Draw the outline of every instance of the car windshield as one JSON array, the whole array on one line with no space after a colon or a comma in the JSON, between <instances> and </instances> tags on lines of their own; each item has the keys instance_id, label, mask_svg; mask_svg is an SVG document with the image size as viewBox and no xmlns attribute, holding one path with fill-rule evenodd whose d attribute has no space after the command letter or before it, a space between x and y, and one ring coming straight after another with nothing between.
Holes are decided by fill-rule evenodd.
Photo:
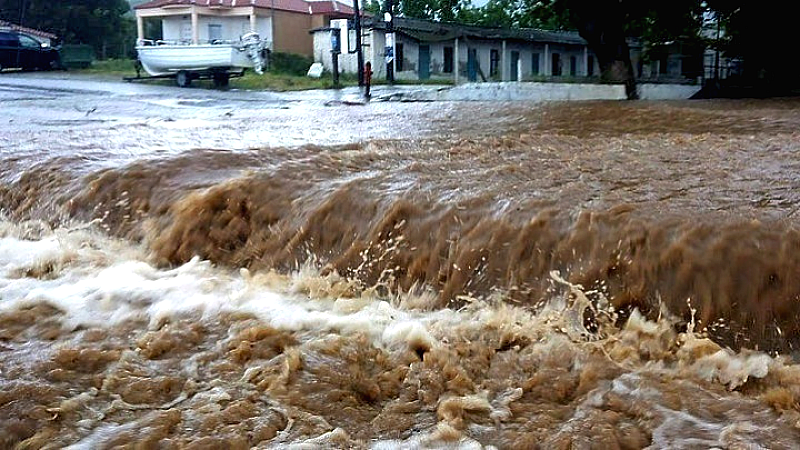
<instances>
[{"instance_id":1,"label":"car windshield","mask_svg":"<svg viewBox=\"0 0 800 450\"><path fill-rule=\"evenodd\" d=\"M22 47L36 48L40 48L42 46L41 45L40 41L36 40L33 38L29 36L25 35L19 35L19 40Z\"/></svg>"}]
</instances>

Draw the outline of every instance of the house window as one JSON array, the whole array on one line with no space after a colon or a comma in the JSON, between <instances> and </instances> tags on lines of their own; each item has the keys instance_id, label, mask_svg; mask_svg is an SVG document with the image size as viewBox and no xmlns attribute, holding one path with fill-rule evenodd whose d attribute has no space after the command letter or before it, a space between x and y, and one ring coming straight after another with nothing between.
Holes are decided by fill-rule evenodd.
<instances>
[{"instance_id":1,"label":"house window","mask_svg":"<svg viewBox=\"0 0 800 450\"><path fill-rule=\"evenodd\" d=\"M570 59L570 76L576 76L577 74L577 57L575 56L571 56Z\"/></svg>"},{"instance_id":2,"label":"house window","mask_svg":"<svg viewBox=\"0 0 800 450\"><path fill-rule=\"evenodd\" d=\"M208 24L208 40L213 42L213 41L222 39L222 25L218 24Z\"/></svg>"},{"instance_id":3,"label":"house window","mask_svg":"<svg viewBox=\"0 0 800 450\"><path fill-rule=\"evenodd\" d=\"M454 47L444 47L444 51L443 60L444 58L443 71L445 73L452 73L454 65Z\"/></svg>"},{"instance_id":4,"label":"house window","mask_svg":"<svg viewBox=\"0 0 800 450\"><path fill-rule=\"evenodd\" d=\"M538 75L540 72L540 54L538 53L533 53L532 55L531 72L532 75Z\"/></svg>"},{"instance_id":5,"label":"house window","mask_svg":"<svg viewBox=\"0 0 800 450\"><path fill-rule=\"evenodd\" d=\"M499 51L493 48L490 53L490 77L497 76L499 71Z\"/></svg>"},{"instance_id":6,"label":"house window","mask_svg":"<svg viewBox=\"0 0 800 450\"><path fill-rule=\"evenodd\" d=\"M593 76L594 74L594 57L590 54L587 59L587 76ZM640 72L641 74L641 69Z\"/></svg>"},{"instance_id":7,"label":"house window","mask_svg":"<svg viewBox=\"0 0 800 450\"><path fill-rule=\"evenodd\" d=\"M559 53L553 53L552 56L552 75L555 76L561 76L562 74L561 62L560 55Z\"/></svg>"},{"instance_id":8,"label":"house window","mask_svg":"<svg viewBox=\"0 0 800 450\"><path fill-rule=\"evenodd\" d=\"M403 66L404 58L404 47L402 43L397 43L395 48L396 52L396 71L400 72L404 70Z\"/></svg>"}]
</instances>

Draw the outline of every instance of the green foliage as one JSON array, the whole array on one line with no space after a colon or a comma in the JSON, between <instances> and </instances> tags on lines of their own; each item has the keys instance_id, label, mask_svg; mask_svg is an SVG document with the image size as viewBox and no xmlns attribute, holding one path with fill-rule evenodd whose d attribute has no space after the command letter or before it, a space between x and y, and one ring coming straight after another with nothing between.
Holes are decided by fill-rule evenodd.
<instances>
[{"instance_id":1,"label":"green foliage","mask_svg":"<svg viewBox=\"0 0 800 450\"><path fill-rule=\"evenodd\" d=\"M97 55L102 58L109 57L125 57L132 51L135 38L135 22L125 14L131 11L127 0L63 0L59 1L43 0L0 0L0 18L21 25L46 31L56 34L67 44L87 44L92 45Z\"/></svg>"},{"instance_id":2,"label":"green foliage","mask_svg":"<svg viewBox=\"0 0 800 450\"><path fill-rule=\"evenodd\" d=\"M305 76L309 68L314 63L313 58L302 55L289 53L273 52L270 57L270 72L277 74L281 74L301 76Z\"/></svg>"},{"instance_id":3,"label":"green foliage","mask_svg":"<svg viewBox=\"0 0 800 450\"><path fill-rule=\"evenodd\" d=\"M363 6L363 10L370 14L374 16L380 16L382 11L382 6L379 0L369 0L364 2Z\"/></svg>"},{"instance_id":4,"label":"green foliage","mask_svg":"<svg viewBox=\"0 0 800 450\"><path fill-rule=\"evenodd\" d=\"M462 16L462 12L469 10L469 0L399 0L399 3L395 3L396 9L395 14L408 18L435 20L445 22L458 22L467 23Z\"/></svg>"}]
</instances>

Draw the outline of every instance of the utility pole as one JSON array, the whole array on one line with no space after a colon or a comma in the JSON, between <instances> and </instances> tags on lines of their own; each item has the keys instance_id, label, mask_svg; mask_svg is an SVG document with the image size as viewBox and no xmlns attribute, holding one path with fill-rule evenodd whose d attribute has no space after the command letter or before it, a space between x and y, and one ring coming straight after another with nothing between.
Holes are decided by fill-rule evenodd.
<instances>
[{"instance_id":1,"label":"utility pole","mask_svg":"<svg viewBox=\"0 0 800 450\"><path fill-rule=\"evenodd\" d=\"M361 26L360 9L358 0L353 0L354 14L355 42L357 56L358 74L358 86L364 86L364 64L361 39Z\"/></svg>"},{"instance_id":2,"label":"utility pole","mask_svg":"<svg viewBox=\"0 0 800 450\"><path fill-rule=\"evenodd\" d=\"M394 43L395 39L394 28L394 0L386 0L384 8L384 20L386 23L386 32L385 37L386 43L385 47L386 75L387 82L390 84L394 84Z\"/></svg>"},{"instance_id":3,"label":"utility pole","mask_svg":"<svg viewBox=\"0 0 800 450\"><path fill-rule=\"evenodd\" d=\"M331 30L331 50L332 64L333 84L335 88L339 88L339 69L338 65L339 55L341 52L341 44L340 39L341 35L341 31L338 27Z\"/></svg>"}]
</instances>

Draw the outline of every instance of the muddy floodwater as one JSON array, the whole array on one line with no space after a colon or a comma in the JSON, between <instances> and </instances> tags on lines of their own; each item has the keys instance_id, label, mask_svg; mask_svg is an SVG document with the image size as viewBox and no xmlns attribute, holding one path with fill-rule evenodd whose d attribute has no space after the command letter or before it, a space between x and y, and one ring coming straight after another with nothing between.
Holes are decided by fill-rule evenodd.
<instances>
[{"instance_id":1,"label":"muddy floodwater","mask_svg":"<svg viewBox=\"0 0 800 450\"><path fill-rule=\"evenodd\" d=\"M0 449L484 448L513 449L799 448L800 439L800 99L661 102L451 103L352 102L348 95L216 92L44 78L34 83L10 75L0 79L0 101L7 112L0 121Z\"/></svg>"}]
</instances>

